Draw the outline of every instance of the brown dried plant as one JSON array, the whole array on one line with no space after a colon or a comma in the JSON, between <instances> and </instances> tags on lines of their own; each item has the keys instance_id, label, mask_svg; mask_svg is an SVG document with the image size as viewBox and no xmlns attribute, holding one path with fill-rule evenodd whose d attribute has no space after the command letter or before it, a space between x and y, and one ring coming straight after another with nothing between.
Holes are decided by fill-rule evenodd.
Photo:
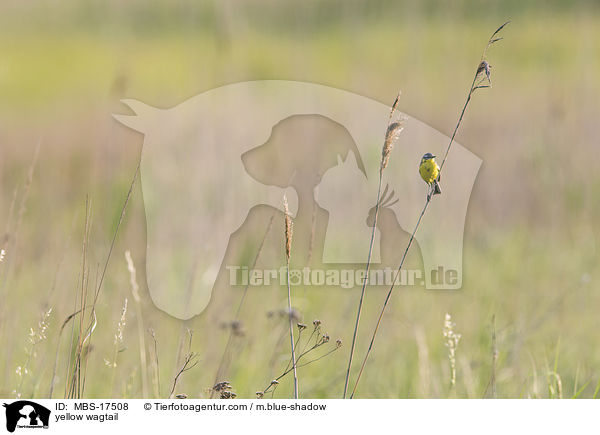
<instances>
[{"instance_id":1,"label":"brown dried plant","mask_svg":"<svg viewBox=\"0 0 600 435\"><path fill-rule=\"evenodd\" d=\"M327 352L308 361L304 361L306 357L321 347L330 343L330 336L322 330L322 322L317 319L313 321L313 328L311 333L304 343L298 357L295 361L298 368L303 367L318 361L328 356L342 347L342 339L337 339L331 348ZM258 399L263 398L265 394L269 393L273 394L278 385L280 380L290 373L294 371L294 367L289 367L293 364L291 359L281 374L274 379L262 390L255 392ZM299 335L295 345L298 350L303 332L307 330L307 326L301 323L297 325L299 331Z\"/></svg>"}]
</instances>

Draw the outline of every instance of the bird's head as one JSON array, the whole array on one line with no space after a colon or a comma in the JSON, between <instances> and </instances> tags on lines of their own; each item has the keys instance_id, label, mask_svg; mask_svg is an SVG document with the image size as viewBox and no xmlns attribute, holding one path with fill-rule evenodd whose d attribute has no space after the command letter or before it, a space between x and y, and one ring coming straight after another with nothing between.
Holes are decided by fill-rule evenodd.
<instances>
[{"instance_id":1,"label":"bird's head","mask_svg":"<svg viewBox=\"0 0 600 435\"><path fill-rule=\"evenodd\" d=\"M427 153L423 155L421 162L424 162L430 160L435 159L436 156L431 153Z\"/></svg>"}]
</instances>

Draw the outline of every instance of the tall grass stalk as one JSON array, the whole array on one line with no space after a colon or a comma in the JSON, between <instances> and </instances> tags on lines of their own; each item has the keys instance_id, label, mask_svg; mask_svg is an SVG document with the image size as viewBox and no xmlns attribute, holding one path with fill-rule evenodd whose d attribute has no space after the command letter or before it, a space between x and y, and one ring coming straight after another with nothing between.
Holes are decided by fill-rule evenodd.
<instances>
[{"instance_id":1,"label":"tall grass stalk","mask_svg":"<svg viewBox=\"0 0 600 435\"><path fill-rule=\"evenodd\" d=\"M181 376L186 372L192 369L199 363L198 359L199 355L192 351L193 332L190 328L186 330L188 339L187 348L187 352L183 358L183 363L181 367L176 374L173 381L172 387L169 394L169 399L173 399L175 396L175 391Z\"/></svg>"},{"instance_id":2,"label":"tall grass stalk","mask_svg":"<svg viewBox=\"0 0 600 435\"><path fill-rule=\"evenodd\" d=\"M143 398L148 398L148 381L147 364L145 338L145 331L141 304L141 300L139 294L139 287L136 276L136 270L131 255L130 251L125 251L125 257L130 277L130 284L136 312L136 320L138 332L138 337L142 384L142 390Z\"/></svg>"},{"instance_id":3,"label":"tall grass stalk","mask_svg":"<svg viewBox=\"0 0 600 435\"><path fill-rule=\"evenodd\" d=\"M380 165L377 198L375 208L374 219L370 241L367 262L365 268L365 278L364 278L359 301L355 325L346 374L343 394L343 398L346 399L349 383L349 381L355 348L357 335L361 316L364 297L368 280L375 235L380 204L383 170L387 167L393 146L399 135L403 129L403 118L393 123L393 117L396 111L400 96L400 92L394 102L391 108L382 151L382 155Z\"/></svg>"},{"instance_id":4,"label":"tall grass stalk","mask_svg":"<svg viewBox=\"0 0 600 435\"><path fill-rule=\"evenodd\" d=\"M495 313L492 317L492 371L491 380L492 396L495 400L497 398L496 375L497 371L498 353L497 345L496 328L496 320Z\"/></svg>"},{"instance_id":5,"label":"tall grass stalk","mask_svg":"<svg viewBox=\"0 0 600 435\"><path fill-rule=\"evenodd\" d=\"M111 244L99 278L95 284L95 289L92 302L90 305L90 312L87 327L84 335L84 322L87 306L88 308L87 299L88 294L87 290L88 284L87 250L91 224L91 204L88 196L86 199L86 214L84 240L82 251L82 258L80 303L80 321L78 335L78 343L75 354L73 363L69 365L65 393L65 398L80 398L83 393L85 382L85 376L82 377L82 362L81 360L82 354L85 358L84 364L86 364L89 352L83 353L84 345L89 347L91 343L91 336L97 325L96 306L116 241L117 236L125 215L126 210L132 195L134 186L140 171L141 160L139 161L135 171L126 197L122 207L120 217L112 237Z\"/></svg>"},{"instance_id":6,"label":"tall grass stalk","mask_svg":"<svg viewBox=\"0 0 600 435\"><path fill-rule=\"evenodd\" d=\"M153 380L154 392L155 398L161 398L160 381L160 377L158 347L158 343L156 337L155 332L153 328L149 328L148 331L153 340L154 358L153 363L153 367L154 371Z\"/></svg>"},{"instance_id":7,"label":"tall grass stalk","mask_svg":"<svg viewBox=\"0 0 600 435\"><path fill-rule=\"evenodd\" d=\"M20 226L22 222L26 207L30 191L42 141L39 140L34 153L33 158L28 170L26 180L22 190L21 198L18 209L18 216L14 225L12 225L20 190L18 187L14 189L12 199L9 208L5 233L0 240L0 248L6 252L10 252L10 256L5 256L0 264L0 300L6 301L8 292L8 284L11 274L14 269L12 265L14 259L18 258L19 245L18 243ZM4 330L7 319L6 310L7 304L3 302L0 306L0 330ZM10 360L13 347L10 342L15 337L11 337L6 341L10 344L4 344L5 348L2 358L6 361ZM4 364L4 378L8 380L8 364Z\"/></svg>"},{"instance_id":8,"label":"tall grass stalk","mask_svg":"<svg viewBox=\"0 0 600 435\"><path fill-rule=\"evenodd\" d=\"M80 277L79 281L79 293L75 299L75 304L79 303L79 327L77 337L77 344L73 358L69 366L65 396L70 399L77 398L81 398L83 387L83 376L82 357L84 357L84 348L96 326L96 317L94 308L92 305L91 316L93 320L86 328L85 317L88 297L89 269L87 262L88 258L88 250L92 219L91 216L92 211L90 198L86 195L86 210L82 245Z\"/></svg>"},{"instance_id":9,"label":"tall grass stalk","mask_svg":"<svg viewBox=\"0 0 600 435\"><path fill-rule=\"evenodd\" d=\"M465 113L474 93L479 89L491 87L490 71L491 67L486 59L487 51L491 45L501 40L501 37L496 37L498 33L511 21L507 21L496 30L489 39L477 67L466 101L463 106L457 123L445 152L444 157L440 165L440 176L444 166L458 130L462 122ZM408 252L413 242L414 238L433 196L429 194L412 233L399 265L397 269L381 310L366 354L362 362L352 393L351 398L354 397L357 388L365 366L371 351L384 314L406 258ZM483 84L487 78L488 84Z\"/></svg>"},{"instance_id":10,"label":"tall grass stalk","mask_svg":"<svg viewBox=\"0 0 600 435\"><path fill-rule=\"evenodd\" d=\"M288 301L288 310L289 328L291 348L291 354L294 379L294 398L299 399L299 392L297 370L296 366L297 362L295 352L295 346L293 330L292 301L291 295L290 272L290 262L292 242L293 232L293 225L289 210L287 198L284 194L283 202L285 217L284 215L285 225L285 247L286 261L287 279Z\"/></svg>"},{"instance_id":11,"label":"tall grass stalk","mask_svg":"<svg viewBox=\"0 0 600 435\"><path fill-rule=\"evenodd\" d=\"M74 319L80 312L79 309L68 316L63 322L59 331L57 340L56 341L56 345L55 358L53 368L52 375L49 388L48 398L52 399L53 397L54 387L56 383L58 366L59 358L60 344L63 332L70 321ZM65 388L65 397L66 395L66 386ZM71 348L69 352L70 354L72 349Z\"/></svg>"},{"instance_id":12,"label":"tall grass stalk","mask_svg":"<svg viewBox=\"0 0 600 435\"><path fill-rule=\"evenodd\" d=\"M124 341L124 331L126 324L126 318L128 306L128 300L129 299L125 298L124 303L119 321L117 325L117 329L114 338L113 342L114 346L114 352L113 356L112 361L105 360L105 364L112 369L111 381L110 386L111 390L111 394L114 395L114 387L116 375L116 369L118 365L117 361L118 355L121 351L121 347Z\"/></svg>"},{"instance_id":13,"label":"tall grass stalk","mask_svg":"<svg viewBox=\"0 0 600 435\"><path fill-rule=\"evenodd\" d=\"M445 317L443 329L443 334L446 346L448 350L448 355L450 366L450 386L453 392L455 391L456 381L456 351L462 334L457 333L454 329L456 325L452 320L451 315L447 313Z\"/></svg>"},{"instance_id":14,"label":"tall grass stalk","mask_svg":"<svg viewBox=\"0 0 600 435\"><path fill-rule=\"evenodd\" d=\"M19 378L19 384L15 391L15 396L20 399L22 395L22 389L25 378L26 377L31 374L30 367L31 361L36 355L36 346L41 342L47 339L47 330L49 326L49 321L52 311L52 307L43 312L37 327L36 329L30 328L28 339L28 346L26 350L27 357L23 366L18 366L16 372Z\"/></svg>"}]
</instances>

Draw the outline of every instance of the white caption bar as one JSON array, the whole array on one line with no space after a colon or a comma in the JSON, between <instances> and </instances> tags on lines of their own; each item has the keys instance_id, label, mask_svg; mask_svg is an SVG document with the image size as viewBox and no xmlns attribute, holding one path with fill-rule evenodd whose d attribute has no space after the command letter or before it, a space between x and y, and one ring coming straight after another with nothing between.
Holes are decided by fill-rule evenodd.
<instances>
[{"instance_id":1,"label":"white caption bar","mask_svg":"<svg viewBox=\"0 0 600 435\"><path fill-rule=\"evenodd\" d=\"M245 433L250 429L260 429L261 433L294 434L326 433L330 432L368 433L385 427L393 433L485 434L528 433L579 433L595 427L594 419L600 402L588 400L564 401L534 400L299 400L45 400L7 400L2 401L5 405L0 419L4 429L19 434L35 433L86 434L128 433L134 434L138 431L151 431L155 433L190 430L194 433L225 429L232 433ZM34 428L42 431L32 432Z\"/></svg>"}]
</instances>

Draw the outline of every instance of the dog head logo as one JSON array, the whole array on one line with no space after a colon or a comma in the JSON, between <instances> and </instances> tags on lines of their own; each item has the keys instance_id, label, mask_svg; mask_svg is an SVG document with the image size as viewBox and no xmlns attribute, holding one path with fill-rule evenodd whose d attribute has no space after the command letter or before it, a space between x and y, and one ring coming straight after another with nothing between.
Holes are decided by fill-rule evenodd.
<instances>
[{"instance_id":1,"label":"dog head logo","mask_svg":"<svg viewBox=\"0 0 600 435\"><path fill-rule=\"evenodd\" d=\"M377 189L382 144L390 107L365 97L341 90L309 83L282 81L255 81L229 85L203 93L169 109L158 109L133 100L124 101L136 115L113 115L117 120L144 135L141 162L141 181L147 225L146 274L150 294L157 307L178 318L187 319L202 312L208 303L232 233L237 232L254 206L267 205L281 212L283 195L287 195L292 215L301 214L313 201L329 213L319 260L328 263L364 263L370 237L369 216ZM462 284L462 246L464 225L469 196L482 160L456 143L444 168L444 193L433 201L416 237L422 255L426 288L460 288ZM443 155L449 139L420 121L409 117L384 174L383 184L401 200L387 204L385 209L403 231L412 232L425 200L426 186L417 174L418 163L425 152ZM290 137L310 137L310 131L301 127L305 115L329 120L345 130L335 138L347 144L332 154L339 158L315 164L315 147L300 145L285 156L290 160L262 173L255 168L269 161L272 139L285 130ZM432 278L440 268L457 272L453 282L439 282ZM319 166L313 171L308 164L292 170L291 163L300 161ZM386 236L378 231L375 251ZM331 146L332 141L319 141L322 147ZM286 119L295 119L296 131ZM373 252L376 262L380 252Z\"/></svg>"},{"instance_id":2,"label":"dog head logo","mask_svg":"<svg viewBox=\"0 0 600 435\"><path fill-rule=\"evenodd\" d=\"M14 432L17 427L22 428L48 428L51 411L43 406L31 401L22 400L8 404L4 404L6 417L6 427L9 432Z\"/></svg>"}]
</instances>

